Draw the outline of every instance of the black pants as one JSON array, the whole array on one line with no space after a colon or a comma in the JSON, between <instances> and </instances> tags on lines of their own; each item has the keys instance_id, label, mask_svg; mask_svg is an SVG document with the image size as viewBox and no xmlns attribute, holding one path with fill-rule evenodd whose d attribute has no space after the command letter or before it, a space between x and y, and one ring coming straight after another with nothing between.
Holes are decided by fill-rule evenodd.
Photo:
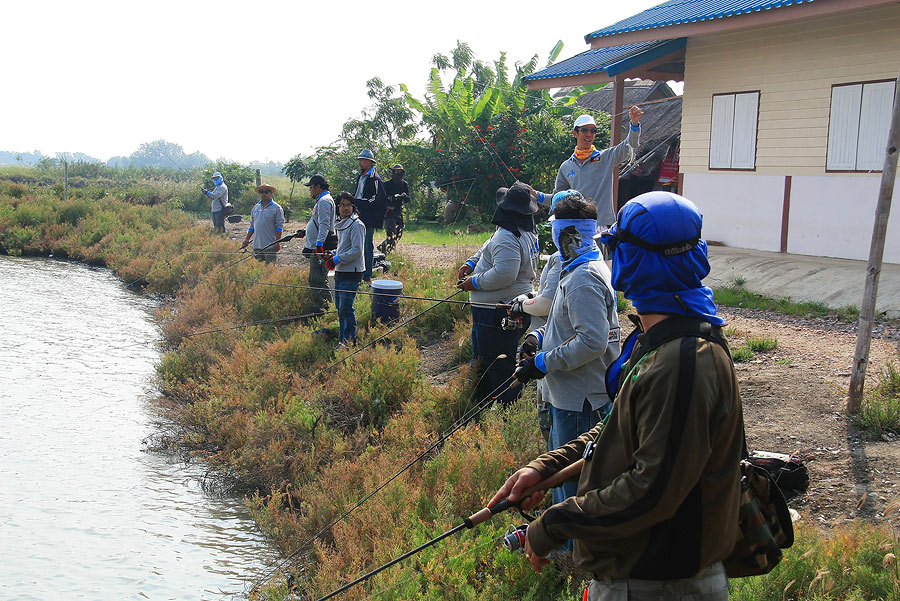
<instances>
[{"instance_id":1,"label":"black pants","mask_svg":"<svg viewBox=\"0 0 900 601\"><path fill-rule=\"evenodd\" d=\"M481 367L479 374L480 381L476 389L476 400L480 401L493 393L505 407L517 399L521 392L521 386L513 390L507 388L510 382L506 382L515 371L519 340L530 324L530 316L527 316L522 326L512 330L503 330L502 319L508 315L506 309L486 309L472 306L473 325L472 330L472 362L480 361ZM501 354L507 355L502 359L496 359Z\"/></svg>"}]
</instances>

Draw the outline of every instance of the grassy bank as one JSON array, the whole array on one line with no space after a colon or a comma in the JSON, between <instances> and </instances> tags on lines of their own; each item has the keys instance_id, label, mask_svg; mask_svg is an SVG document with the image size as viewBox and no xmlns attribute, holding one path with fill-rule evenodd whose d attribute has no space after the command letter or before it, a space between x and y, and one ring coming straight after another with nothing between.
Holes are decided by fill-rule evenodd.
<instances>
[{"instance_id":1,"label":"grassy bank","mask_svg":"<svg viewBox=\"0 0 900 601\"><path fill-rule=\"evenodd\" d=\"M511 471L543 449L532 405L527 398L506 411L489 411L432 450L347 517L340 516L426 450L474 406L467 369L443 385L434 385L420 373L419 342L447 331L453 340L465 338L468 316L463 306L444 303L395 333L373 320L366 297L357 297L361 345L387 334L382 341L339 364L333 349L337 320L333 313L308 323L271 321L308 312L311 304L304 273L292 268L264 265L234 254L234 244L211 235L180 211L128 202L121 192L63 202L47 188L0 181L0 253L62 256L112 268L125 281L150 292L164 293L169 300L157 315L164 337L157 381L164 394L156 406L172 425L158 440L208 463L220 482L245 492L255 520L288 560L281 569L253 576L260 583L254 599L290 598L285 572L293 573L298 598L313 599L460 523L461 518L480 508ZM436 545L344 595L344 599L580 599L582 576L568 571L532 572L520 555L507 553L498 543L505 529L521 517L509 514ZM892 533L861 524L824 534L806 525L786 560L769 576L732 582L734 599L889 599L897 596L896 541ZM408 295L442 298L452 292L453 273L403 265L396 274ZM423 311L429 303L404 302L404 318Z\"/></svg>"}]
</instances>

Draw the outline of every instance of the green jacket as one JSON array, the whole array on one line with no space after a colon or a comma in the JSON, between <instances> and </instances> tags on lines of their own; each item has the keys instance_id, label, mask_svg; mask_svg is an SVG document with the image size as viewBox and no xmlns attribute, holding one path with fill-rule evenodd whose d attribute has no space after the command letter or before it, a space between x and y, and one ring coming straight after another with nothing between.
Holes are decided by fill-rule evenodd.
<instances>
[{"instance_id":1,"label":"green jacket","mask_svg":"<svg viewBox=\"0 0 900 601\"><path fill-rule=\"evenodd\" d=\"M640 335L606 426L600 425L566 445L539 457L529 465L546 477L582 457L589 440L596 444L580 476L578 495L548 509L528 529L529 540L536 553L544 556L570 538L574 540L574 560L578 567L599 577L654 579L686 578L731 554L738 528L739 466L742 449L742 407L734 367L719 328L696 319L672 316ZM704 339L704 335L717 336L723 344Z\"/></svg>"}]
</instances>

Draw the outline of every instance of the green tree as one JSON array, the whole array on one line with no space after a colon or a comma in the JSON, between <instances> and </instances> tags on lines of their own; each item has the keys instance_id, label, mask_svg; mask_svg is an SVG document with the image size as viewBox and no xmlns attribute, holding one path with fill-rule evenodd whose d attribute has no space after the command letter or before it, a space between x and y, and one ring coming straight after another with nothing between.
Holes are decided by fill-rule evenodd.
<instances>
[{"instance_id":1,"label":"green tree","mask_svg":"<svg viewBox=\"0 0 900 601\"><path fill-rule=\"evenodd\" d=\"M297 155L292 158L283 166L281 170L291 181L291 188L289 198L289 203L291 203L294 190L295 184L303 179L309 172L309 168L305 160L299 155Z\"/></svg>"}]
</instances>

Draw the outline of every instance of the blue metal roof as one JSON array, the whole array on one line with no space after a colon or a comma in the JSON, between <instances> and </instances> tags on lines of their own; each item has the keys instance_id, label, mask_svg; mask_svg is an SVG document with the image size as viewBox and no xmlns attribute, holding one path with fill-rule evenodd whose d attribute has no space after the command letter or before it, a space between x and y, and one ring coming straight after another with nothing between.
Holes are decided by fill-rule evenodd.
<instances>
[{"instance_id":1,"label":"blue metal roof","mask_svg":"<svg viewBox=\"0 0 900 601\"><path fill-rule=\"evenodd\" d=\"M683 48L686 46L686 38L678 38L672 40L641 42L605 48L592 49L555 64L545 69L523 77L523 81L531 81L605 72L607 76L612 77Z\"/></svg>"},{"instance_id":2,"label":"blue metal roof","mask_svg":"<svg viewBox=\"0 0 900 601\"><path fill-rule=\"evenodd\" d=\"M662 28L669 26L710 21L738 16L742 14L778 9L810 3L815 0L670 0L661 4L585 36L585 41L589 43L594 38L612 36L635 31Z\"/></svg>"}]
</instances>

